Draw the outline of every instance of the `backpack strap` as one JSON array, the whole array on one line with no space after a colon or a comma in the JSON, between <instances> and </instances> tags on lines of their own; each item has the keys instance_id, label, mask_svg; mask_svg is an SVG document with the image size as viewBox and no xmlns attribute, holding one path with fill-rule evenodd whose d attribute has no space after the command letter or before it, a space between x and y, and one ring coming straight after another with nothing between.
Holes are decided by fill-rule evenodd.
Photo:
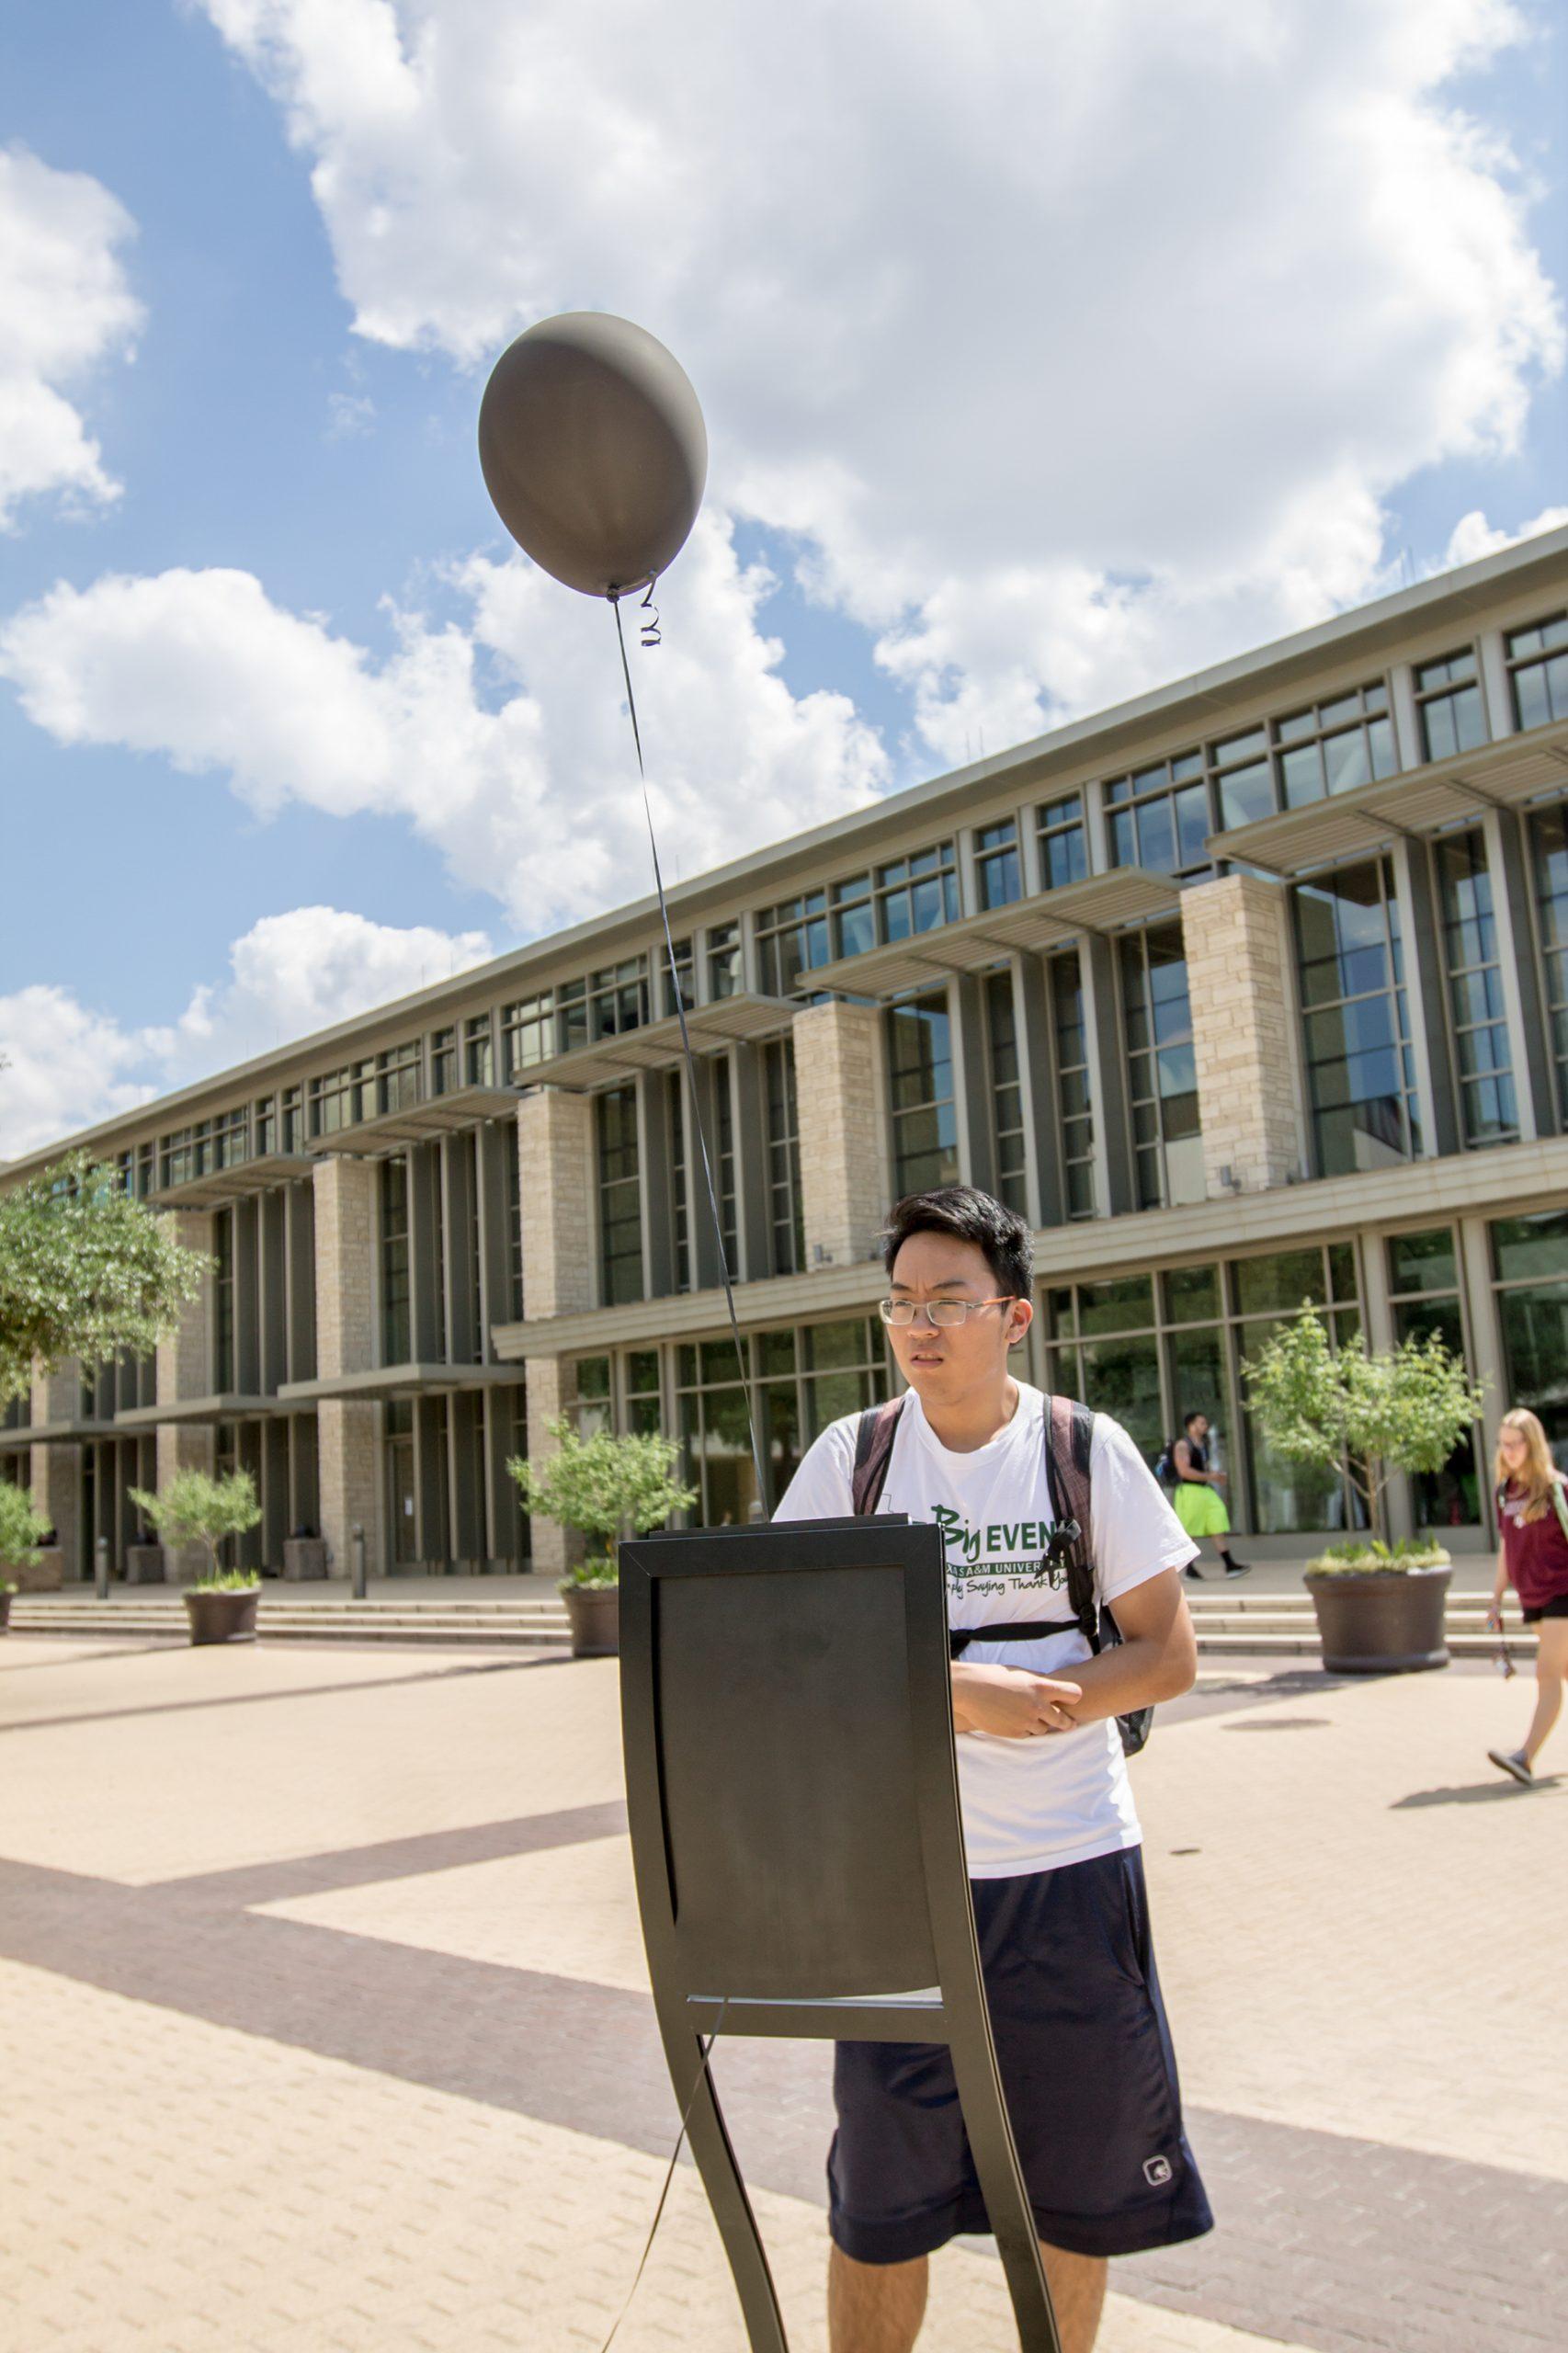
<instances>
[{"instance_id":1,"label":"backpack strap","mask_svg":"<svg viewBox=\"0 0 1568 2353\"><path fill-rule=\"evenodd\" d=\"M1091 1470L1094 1414L1085 1404L1054 1393L1048 1398L1044 1419L1045 1469L1054 1520L1047 1562L1066 1563L1068 1601L1082 1631L1096 1654L1103 1645L1094 1582Z\"/></svg>"},{"instance_id":2,"label":"backpack strap","mask_svg":"<svg viewBox=\"0 0 1568 2353\"><path fill-rule=\"evenodd\" d=\"M892 1448L905 1396L902 1393L861 1413L857 1429L855 1459L852 1474L852 1512L856 1517L875 1515L886 1482Z\"/></svg>"}]
</instances>

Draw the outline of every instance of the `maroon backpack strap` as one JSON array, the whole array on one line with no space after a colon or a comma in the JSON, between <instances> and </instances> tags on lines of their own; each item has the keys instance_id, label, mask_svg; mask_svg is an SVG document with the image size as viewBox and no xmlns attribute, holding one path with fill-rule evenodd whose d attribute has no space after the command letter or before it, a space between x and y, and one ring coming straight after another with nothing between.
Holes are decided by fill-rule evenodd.
<instances>
[{"instance_id":1,"label":"maroon backpack strap","mask_svg":"<svg viewBox=\"0 0 1568 2353\"><path fill-rule=\"evenodd\" d=\"M874 1516L886 1481L894 1439L904 1400L903 1393L861 1413L857 1431L856 1452L852 1478L852 1509L854 1516Z\"/></svg>"},{"instance_id":2,"label":"maroon backpack strap","mask_svg":"<svg viewBox=\"0 0 1568 2353\"><path fill-rule=\"evenodd\" d=\"M1095 1651L1101 1645L1094 1588L1091 1467L1094 1422L1093 1411L1077 1401L1052 1394L1047 1398L1044 1428L1047 1483L1055 1523L1076 1523L1077 1535L1064 1549L1068 1565L1068 1595L1071 1605Z\"/></svg>"}]
</instances>

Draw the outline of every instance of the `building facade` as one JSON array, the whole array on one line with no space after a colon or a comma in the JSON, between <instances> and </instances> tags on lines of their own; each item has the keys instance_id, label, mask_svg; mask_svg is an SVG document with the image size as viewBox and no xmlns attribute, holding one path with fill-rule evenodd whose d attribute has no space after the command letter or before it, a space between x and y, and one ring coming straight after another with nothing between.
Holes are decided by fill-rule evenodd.
<instances>
[{"instance_id":1,"label":"building facade","mask_svg":"<svg viewBox=\"0 0 1568 2353\"><path fill-rule=\"evenodd\" d=\"M645 900L75 1137L212 1258L204 1295L153 1360L62 1371L11 1405L0 1434L0 1474L29 1480L81 1576L104 1536L117 1569L137 1531L127 1494L185 1463L250 1468L265 1513L239 1558L275 1569L290 1532L320 1530L344 1574L360 1529L372 1572L562 1567L568 1540L522 1516L507 1461L548 1450L552 1420L678 1434L709 1523L770 1507L816 1431L888 1385L874 1236L901 1193L960 1179L994 1189L1036 1229L1039 1288L1028 1373L1122 1418L1150 1458L1193 1407L1214 1420L1236 1524L1281 1552L1356 1522L1346 1480L1273 1460L1245 1414L1244 1359L1303 1300L1378 1347L1437 1329L1488 1385L1484 1418L1440 1472L1398 1487L1395 1526L1437 1525L1460 1549L1495 1542L1486 1467L1496 1418L1508 1404L1532 1404L1568 1465L1568 533L1560 530L967 768L677 888L674 970ZM769 1492L756 1495L740 1372L722 1307L720 1249L733 1275ZM57 1158L64 1142L0 1173L11 1184ZM677 994L697 1050L695 1083L681 1057Z\"/></svg>"}]
</instances>

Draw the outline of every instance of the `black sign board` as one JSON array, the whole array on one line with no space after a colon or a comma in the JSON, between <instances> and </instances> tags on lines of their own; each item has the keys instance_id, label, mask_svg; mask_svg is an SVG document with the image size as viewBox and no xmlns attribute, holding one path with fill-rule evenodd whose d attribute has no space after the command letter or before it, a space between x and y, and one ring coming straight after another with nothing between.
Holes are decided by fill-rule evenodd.
<instances>
[{"instance_id":1,"label":"black sign board","mask_svg":"<svg viewBox=\"0 0 1568 2353\"><path fill-rule=\"evenodd\" d=\"M656 2011L676 2097L736 2283L754 2353L788 2353L764 2249L705 2063L706 2038L723 2034L948 2043L977 2175L1011 2293L1023 2353L1061 2353L1058 2335L1000 2085L980 1968L960 1824L951 1712L944 1561L937 1529L892 1516L653 1536L620 1545L621 1688L629 1813L639 1900Z\"/></svg>"}]
</instances>

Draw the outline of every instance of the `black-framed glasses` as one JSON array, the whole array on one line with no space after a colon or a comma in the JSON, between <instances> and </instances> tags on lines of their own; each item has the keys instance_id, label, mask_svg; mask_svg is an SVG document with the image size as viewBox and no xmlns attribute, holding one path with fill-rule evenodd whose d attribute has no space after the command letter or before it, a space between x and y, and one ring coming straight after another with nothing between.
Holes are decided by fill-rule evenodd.
<instances>
[{"instance_id":1,"label":"black-framed glasses","mask_svg":"<svg viewBox=\"0 0 1568 2353\"><path fill-rule=\"evenodd\" d=\"M923 1313L936 1328L955 1328L962 1325L971 1314L994 1305L1013 1303L1017 1295L1003 1295L977 1302L945 1298L926 1302L916 1302L905 1299L884 1299L879 1302L879 1312L884 1324L894 1328L906 1328L914 1324L917 1315Z\"/></svg>"}]
</instances>

